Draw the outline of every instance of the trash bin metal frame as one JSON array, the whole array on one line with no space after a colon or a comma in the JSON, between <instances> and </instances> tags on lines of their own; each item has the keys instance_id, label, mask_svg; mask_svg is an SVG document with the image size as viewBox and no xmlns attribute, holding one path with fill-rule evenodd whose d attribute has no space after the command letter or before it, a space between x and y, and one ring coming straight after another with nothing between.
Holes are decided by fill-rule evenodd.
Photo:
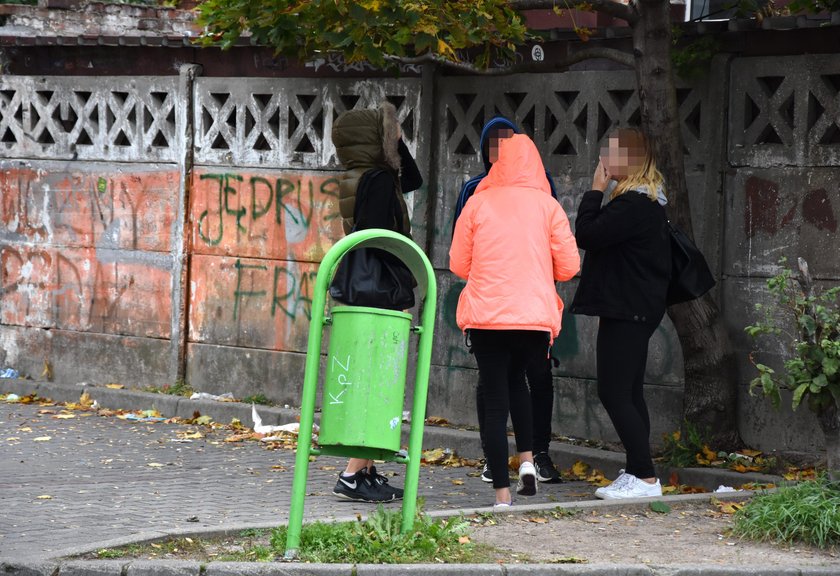
<instances>
[{"instance_id":1,"label":"trash bin metal frame","mask_svg":"<svg viewBox=\"0 0 840 576\"><path fill-rule=\"evenodd\" d=\"M397 257L409 268L418 284L417 288L421 301L420 324L410 329L419 336L415 368L415 379L407 455L398 452L389 458L375 458L405 463L406 468L402 514L402 532L407 533L412 529L415 516L423 433L434 330L437 296L436 280L433 267L422 249L408 237L393 231L382 229L367 229L352 233L339 240L325 255L319 267L312 299L311 316L301 404L301 415L288 526L285 558L292 559L296 557L299 548L310 456L320 454L311 444L324 327L331 322L325 315L327 292L339 262L346 253L355 248L368 247L383 249ZM369 457L354 451L352 456L365 458Z\"/></svg>"}]
</instances>

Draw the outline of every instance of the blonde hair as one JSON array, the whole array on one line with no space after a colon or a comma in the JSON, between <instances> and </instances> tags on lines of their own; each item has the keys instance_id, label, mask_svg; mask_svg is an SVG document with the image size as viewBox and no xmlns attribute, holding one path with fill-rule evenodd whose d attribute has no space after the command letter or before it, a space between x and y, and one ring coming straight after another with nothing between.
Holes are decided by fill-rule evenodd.
<instances>
[{"instance_id":1,"label":"blonde hair","mask_svg":"<svg viewBox=\"0 0 840 576\"><path fill-rule=\"evenodd\" d=\"M608 138L617 137L619 146L623 148L644 150L644 160L635 171L629 173L627 177L619 181L610 195L610 200L630 190L637 190L646 186L649 198L653 201L657 200L659 190L664 188L664 178L657 168L649 142L644 133L639 128L619 128L612 132Z\"/></svg>"}]
</instances>

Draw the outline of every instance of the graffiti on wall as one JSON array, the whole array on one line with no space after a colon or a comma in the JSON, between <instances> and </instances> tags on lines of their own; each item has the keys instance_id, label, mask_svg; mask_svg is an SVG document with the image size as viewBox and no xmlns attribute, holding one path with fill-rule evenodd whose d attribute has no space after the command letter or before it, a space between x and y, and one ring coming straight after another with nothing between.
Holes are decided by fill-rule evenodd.
<instances>
[{"instance_id":1,"label":"graffiti on wall","mask_svg":"<svg viewBox=\"0 0 840 576\"><path fill-rule=\"evenodd\" d=\"M338 207L338 180L330 173L266 172L220 172L200 169L194 174L191 210L193 256L191 266L190 341L281 350L305 351L317 265L333 243L343 236Z\"/></svg>"},{"instance_id":2,"label":"graffiti on wall","mask_svg":"<svg viewBox=\"0 0 840 576\"><path fill-rule=\"evenodd\" d=\"M132 170L124 173L117 171L100 173L82 168L69 170L49 166L36 170L23 166L7 166L0 172L0 227L0 274L2 278L0 318L4 324L166 338L170 335L171 301L171 260L169 248L174 205L170 200L177 189L177 172Z\"/></svg>"}]
</instances>

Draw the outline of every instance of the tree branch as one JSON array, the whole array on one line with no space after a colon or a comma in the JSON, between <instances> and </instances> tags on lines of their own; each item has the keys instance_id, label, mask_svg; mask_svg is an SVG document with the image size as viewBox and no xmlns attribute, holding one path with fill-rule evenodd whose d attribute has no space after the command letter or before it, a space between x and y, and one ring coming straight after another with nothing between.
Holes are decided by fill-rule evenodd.
<instances>
[{"instance_id":1,"label":"tree branch","mask_svg":"<svg viewBox=\"0 0 840 576\"><path fill-rule=\"evenodd\" d=\"M519 64L501 68L492 68L482 69L470 63L447 60L436 54L428 53L415 57L409 57L385 56L386 61L397 64L421 64L430 63L439 65L444 68L465 73L486 76L500 76L526 72L546 72L567 68L572 65L590 59L607 59L632 69L635 64L633 55L613 48L599 47L594 47L581 50L568 55L564 59L553 62L532 62L525 64Z\"/></svg>"},{"instance_id":2,"label":"tree branch","mask_svg":"<svg viewBox=\"0 0 840 576\"><path fill-rule=\"evenodd\" d=\"M626 21L632 25L638 20L638 14L633 6L613 0L582 0L580 3L588 4L594 10ZM513 9L518 11L527 10L552 9L556 6L570 10L575 8L576 0L571 0L574 4L568 3L564 0L558 4L558 0L512 0L508 2L508 6Z\"/></svg>"}]
</instances>

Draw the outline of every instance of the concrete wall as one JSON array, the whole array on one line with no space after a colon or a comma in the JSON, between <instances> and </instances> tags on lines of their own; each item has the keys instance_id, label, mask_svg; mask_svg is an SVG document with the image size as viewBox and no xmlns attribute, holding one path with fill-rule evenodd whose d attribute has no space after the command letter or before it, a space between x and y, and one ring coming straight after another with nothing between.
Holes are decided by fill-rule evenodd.
<instances>
[{"instance_id":1,"label":"concrete wall","mask_svg":"<svg viewBox=\"0 0 840 576\"><path fill-rule=\"evenodd\" d=\"M453 202L464 179L482 170L476 148L483 123L498 112L514 119L534 138L557 185L561 203L573 221L580 193L588 187L601 142L612 126L638 121L638 99L632 72L579 70L565 73L498 78L306 79L203 78L186 66L179 77L0 77L0 274L0 341L7 363L37 378L47 360L57 380L159 385L184 376L196 390L244 396L261 393L280 403L298 404L315 275L323 254L341 234L336 201L336 161L329 135L334 118L344 109L369 106L385 96L397 105L406 140L418 159L427 184L410 198L414 239L428 250L437 272L439 303L428 412L464 426L474 424L475 365L454 322L457 299L464 285L447 271ZM745 440L763 449L811 450L823 442L808 414L774 413L765 400L748 398L745 387L753 375L743 328L755 318L754 303L766 299L765 279L775 272L779 255L807 257L817 277L828 284L840 281L836 211L840 193L840 56L716 59L708 79L678 89L695 232L721 282L715 290L740 359L741 427ZM555 372L555 432L572 436L616 440L595 393L594 355L595 319L567 315L553 352L561 361ZM682 355L672 324L666 319L652 340L647 376L655 440L678 427L682 398ZM577 285L574 280L559 288L568 303ZM761 344L778 362L779 344Z\"/></svg>"}]
</instances>

